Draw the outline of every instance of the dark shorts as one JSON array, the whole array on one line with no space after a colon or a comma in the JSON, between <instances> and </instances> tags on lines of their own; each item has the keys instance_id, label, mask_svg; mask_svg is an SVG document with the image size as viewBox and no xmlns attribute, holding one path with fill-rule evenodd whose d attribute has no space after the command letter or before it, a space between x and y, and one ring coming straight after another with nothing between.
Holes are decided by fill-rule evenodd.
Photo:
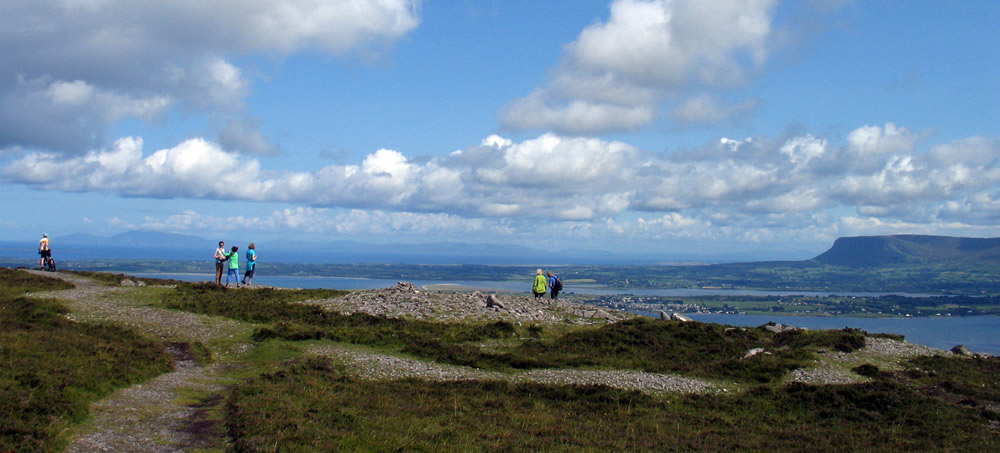
<instances>
[{"instance_id":1,"label":"dark shorts","mask_svg":"<svg viewBox=\"0 0 1000 453\"><path fill-rule=\"evenodd\" d=\"M47 258L51 257L51 250L41 250L38 252L42 258Z\"/></svg>"}]
</instances>

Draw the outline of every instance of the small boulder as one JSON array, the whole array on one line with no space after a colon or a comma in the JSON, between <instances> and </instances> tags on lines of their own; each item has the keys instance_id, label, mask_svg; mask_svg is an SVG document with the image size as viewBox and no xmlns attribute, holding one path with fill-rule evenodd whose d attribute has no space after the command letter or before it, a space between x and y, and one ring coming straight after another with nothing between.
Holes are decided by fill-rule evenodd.
<instances>
[{"instance_id":1,"label":"small boulder","mask_svg":"<svg viewBox=\"0 0 1000 453\"><path fill-rule=\"evenodd\" d=\"M678 313L673 313L670 315L670 319L675 321L686 322L691 322L695 321L693 319Z\"/></svg>"},{"instance_id":2,"label":"small boulder","mask_svg":"<svg viewBox=\"0 0 1000 453\"><path fill-rule=\"evenodd\" d=\"M409 282L398 282L392 289L396 291L403 292L416 293L420 293L416 286Z\"/></svg>"},{"instance_id":3,"label":"small boulder","mask_svg":"<svg viewBox=\"0 0 1000 453\"><path fill-rule=\"evenodd\" d=\"M776 333L800 331L805 330L805 329L798 327L785 325L772 322L769 322L761 326L765 330L772 333Z\"/></svg>"},{"instance_id":4,"label":"small boulder","mask_svg":"<svg viewBox=\"0 0 1000 453\"><path fill-rule=\"evenodd\" d=\"M489 294L486 299L486 307L489 308L495 307L499 309L505 309L505 306L495 295Z\"/></svg>"},{"instance_id":5,"label":"small boulder","mask_svg":"<svg viewBox=\"0 0 1000 453\"><path fill-rule=\"evenodd\" d=\"M754 356L765 352L765 348L753 348L749 350L748 350L746 354L743 357L744 360Z\"/></svg>"},{"instance_id":6,"label":"small boulder","mask_svg":"<svg viewBox=\"0 0 1000 453\"><path fill-rule=\"evenodd\" d=\"M120 281L120 286L125 287L132 287L137 286L135 282L129 279L124 279Z\"/></svg>"},{"instance_id":7,"label":"small boulder","mask_svg":"<svg viewBox=\"0 0 1000 453\"><path fill-rule=\"evenodd\" d=\"M971 357L975 355L970 349L963 345L958 345L954 347L949 351L955 354L967 357Z\"/></svg>"}]
</instances>

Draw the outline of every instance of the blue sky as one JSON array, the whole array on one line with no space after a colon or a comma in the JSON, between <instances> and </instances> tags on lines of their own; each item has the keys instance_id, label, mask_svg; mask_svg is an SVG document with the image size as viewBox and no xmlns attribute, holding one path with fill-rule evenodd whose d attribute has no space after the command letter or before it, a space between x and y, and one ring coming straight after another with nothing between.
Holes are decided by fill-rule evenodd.
<instances>
[{"instance_id":1,"label":"blue sky","mask_svg":"<svg viewBox=\"0 0 1000 453\"><path fill-rule=\"evenodd\" d=\"M1000 3L994 1L706 0L499 1L279 0L172 2L43 0L3 2L0 14L0 238L16 241L80 233L108 236L133 229L267 242L345 240L377 243L472 242L525 245L544 250L577 249L660 252L664 259L729 256L800 259L816 255L842 236L909 233L983 237L1000 237L1000 145L998 139Z\"/></svg>"}]
</instances>

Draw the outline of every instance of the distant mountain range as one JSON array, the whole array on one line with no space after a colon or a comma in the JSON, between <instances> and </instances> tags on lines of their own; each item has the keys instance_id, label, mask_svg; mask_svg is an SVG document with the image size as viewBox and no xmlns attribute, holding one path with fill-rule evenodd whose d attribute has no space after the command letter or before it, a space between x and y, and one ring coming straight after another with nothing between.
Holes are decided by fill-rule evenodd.
<instances>
[{"instance_id":1,"label":"distant mountain range","mask_svg":"<svg viewBox=\"0 0 1000 453\"><path fill-rule=\"evenodd\" d=\"M331 241L315 243L288 241L258 243L258 253L271 263L330 264L371 263L402 264L565 265L656 265L671 261L677 264L697 264L695 258L646 252L614 252L587 250L546 250L510 245L463 243L375 244L347 241ZM724 267L792 266L796 267L822 265L867 268L930 265L946 268L966 268L978 264L991 268L1000 268L1000 238L976 238L918 235L887 235L837 238L830 249L810 259L798 261L768 261L766 255L747 254L732 260ZM191 260L210 260L218 239L171 233L130 231L109 237L77 234L53 238L54 252L61 260L121 259ZM0 256L15 257L34 257L34 243L0 243ZM239 245L242 251L250 241L226 236L227 246Z\"/></svg>"},{"instance_id":2,"label":"distant mountain range","mask_svg":"<svg viewBox=\"0 0 1000 453\"><path fill-rule=\"evenodd\" d=\"M907 265L958 265L967 266L978 262L993 266L1000 264L1000 238L976 238L918 235L893 235L889 236L870 236L846 237L837 239L829 250L812 259L822 264L855 267L877 267Z\"/></svg>"}]
</instances>

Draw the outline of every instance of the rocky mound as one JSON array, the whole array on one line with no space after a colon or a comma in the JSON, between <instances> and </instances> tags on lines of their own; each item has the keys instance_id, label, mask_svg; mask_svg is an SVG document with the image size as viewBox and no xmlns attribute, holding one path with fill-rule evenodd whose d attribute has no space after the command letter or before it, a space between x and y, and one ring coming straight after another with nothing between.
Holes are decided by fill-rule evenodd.
<instances>
[{"instance_id":1,"label":"rocky mound","mask_svg":"<svg viewBox=\"0 0 1000 453\"><path fill-rule=\"evenodd\" d=\"M483 322L502 321L545 324L566 323L587 325L617 321L635 316L631 314L567 301L502 294L488 294L480 292L445 292L424 290L408 282L401 282L389 288L353 292L345 296L332 299L311 300L304 303L318 304L330 310L345 314L360 313L389 317L443 321Z\"/></svg>"}]
</instances>

